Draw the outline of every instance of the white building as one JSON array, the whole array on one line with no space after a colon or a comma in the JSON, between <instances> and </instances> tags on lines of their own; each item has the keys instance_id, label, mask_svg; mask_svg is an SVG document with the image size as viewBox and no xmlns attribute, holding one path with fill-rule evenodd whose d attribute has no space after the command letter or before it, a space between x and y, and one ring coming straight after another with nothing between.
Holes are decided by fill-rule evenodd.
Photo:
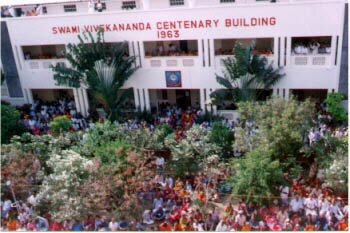
<instances>
[{"instance_id":1,"label":"white building","mask_svg":"<svg viewBox=\"0 0 350 233\"><path fill-rule=\"evenodd\" d=\"M86 89L73 89L56 86L50 66L59 62L68 63L61 57L61 51L66 49L67 43L78 43L77 35L85 31L95 31L99 25L105 29L105 38L107 42L128 41L129 53L137 57L136 65L141 66L124 87L132 87L134 91L134 104L142 109L151 109L161 102L177 103L183 105L197 105L204 109L209 101L211 91L222 87L216 82L215 74L220 74L224 68L221 59L231 55L234 42L238 40L247 45L255 44L256 52L265 56L276 66L283 67L283 71L287 75L271 90L274 94L286 99L292 92L302 98L308 96L323 99L328 92L337 92L341 86L347 84L347 51L341 48L347 45L347 31L343 31L347 23L347 3L343 0L278 0L273 2L260 0L103 0L103 12L96 12L88 1L46 0L47 4L41 4L40 15L2 18L2 62L7 78L7 86L3 86L2 98L15 104L32 103L35 96L49 100L60 96L58 90L67 89L74 96L78 110L86 114L90 105ZM181 71L181 82L179 87L168 87L166 81L166 71ZM17 0L11 0L12 8L10 13L16 15L33 10L36 0L28 1L29 5L15 5ZM309 42L318 42L320 47L311 50L306 47ZM171 53L170 44L177 49L177 53Z\"/></svg>"}]
</instances>

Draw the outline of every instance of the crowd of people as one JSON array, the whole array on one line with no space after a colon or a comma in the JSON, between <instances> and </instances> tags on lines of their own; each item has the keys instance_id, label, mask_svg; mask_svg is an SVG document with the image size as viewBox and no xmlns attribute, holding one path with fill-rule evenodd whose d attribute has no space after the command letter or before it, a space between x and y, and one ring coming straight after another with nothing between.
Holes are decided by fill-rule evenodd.
<instances>
[{"instance_id":1,"label":"crowd of people","mask_svg":"<svg viewBox=\"0 0 350 233\"><path fill-rule=\"evenodd\" d=\"M335 193L324 182L324 176L318 174L313 178L301 176L293 180L285 173L285 178L287 185L275 188L281 195L272 198L260 197L262 201L258 203L247 201L241 196L230 196L232 187L225 182L230 174L230 170L226 168L220 168L219 173L213 174L202 172L194 174L188 173L181 179L173 176L168 172L166 159L159 155L154 162L157 168L156 175L143 183L137 191L137 196L143 209L142 219L127 219L123 216L117 219L113 215L103 216L89 216L84 219L68 219L62 222L52 219L49 212L43 216L34 216L33 212L36 200L33 194L25 201L14 202L9 198L1 201L2 221L2 230L17 231L59 231L63 230L80 231L86 230L91 231L147 230L162 231L270 231L313 231L348 230L348 198ZM30 108L22 112L23 123L35 133L36 129L42 132L47 132L47 124L53 116L65 114L72 119L74 130L78 130L89 126L86 120L75 110L74 100L70 98L65 98L50 103L37 100ZM185 111L178 107L164 104L159 107L160 114L155 119L154 126L160 123L169 124L182 134L195 123L202 114L201 110L189 108ZM314 118L314 127L310 132L305 143L311 145L321 138L330 135L336 137L342 137L348 133L345 127L332 128L332 115L328 113L325 105L321 103L319 113ZM153 125L133 121L124 123L130 130L141 127L150 127ZM259 129L252 121L245 121L245 128L251 134L256 134ZM231 122L224 120L224 126L234 129L239 124L239 120ZM33 166L38 167L37 161L33 161ZM202 127L210 127L205 122Z\"/></svg>"},{"instance_id":2,"label":"crowd of people","mask_svg":"<svg viewBox=\"0 0 350 233\"><path fill-rule=\"evenodd\" d=\"M19 109L21 113L20 123L21 123L33 134L39 135L48 133L49 129L49 124L52 120L54 118L58 116L66 116L71 120L72 126L71 130L74 131L82 130L88 127L91 121L84 117L81 113L76 110L74 99L70 97L63 97L56 101L43 101L37 98L32 105L25 105L20 108Z\"/></svg>"},{"instance_id":3,"label":"crowd of people","mask_svg":"<svg viewBox=\"0 0 350 233\"><path fill-rule=\"evenodd\" d=\"M308 54L329 54L331 53L331 49L330 45L324 44L325 43L320 43L316 41L311 41L307 43L295 43L293 47L293 53L296 54L300 55L301 54L307 55Z\"/></svg>"},{"instance_id":4,"label":"crowd of people","mask_svg":"<svg viewBox=\"0 0 350 233\"><path fill-rule=\"evenodd\" d=\"M106 216L89 216L84 219L68 219L64 221L57 221L48 213L43 216L35 216L33 210L36 201L34 195L30 196L26 202L21 201L14 203L9 199L1 200L2 222L2 230L17 231L61 231L65 230L76 231L140 231L144 230L151 231L281 231L313 231L348 230L348 198L336 196L332 190L320 179L310 180L302 176L297 179L291 180L287 174L285 178L289 185L276 187L280 192L280 196L266 199L259 204L246 200L240 196L229 199L227 194L232 190L225 182L230 173L229 169L222 169L220 174L210 175L204 172L200 172L196 174L186 173L183 179L175 179L166 172L167 161L159 155L155 162L157 166L157 171L156 175L143 183L137 191L137 196L143 208L142 219L127 219L123 216L117 219L112 215Z\"/></svg>"}]
</instances>

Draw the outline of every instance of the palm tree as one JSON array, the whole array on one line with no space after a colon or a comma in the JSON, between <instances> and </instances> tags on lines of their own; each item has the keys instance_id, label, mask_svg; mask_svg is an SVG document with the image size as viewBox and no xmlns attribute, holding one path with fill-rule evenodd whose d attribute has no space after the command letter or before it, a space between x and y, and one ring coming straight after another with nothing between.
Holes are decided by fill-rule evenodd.
<instances>
[{"instance_id":1,"label":"palm tree","mask_svg":"<svg viewBox=\"0 0 350 233\"><path fill-rule=\"evenodd\" d=\"M69 44L64 55L70 65L69 67L59 64L52 67L54 74L54 78L58 85L69 86L69 87L78 88L82 86L89 88L97 100L102 103L108 113L108 118L112 121L116 119L118 110L121 104L131 92L131 89L125 90L121 90L122 86L137 69L135 65L135 56L129 56L127 53L127 43L109 44L104 41L104 35L103 30L99 30L96 35L96 40L90 32L78 36L79 44Z\"/></svg>"},{"instance_id":2,"label":"palm tree","mask_svg":"<svg viewBox=\"0 0 350 233\"><path fill-rule=\"evenodd\" d=\"M115 65L118 63L114 60L110 65L103 61L104 60L95 61L95 65L92 71L87 75L87 81L90 85L90 90L95 99L104 106L105 111L106 109L108 119L113 120L117 119L120 112L120 106L132 92L132 88L126 89L121 89L128 77L131 75L132 71L128 69L123 71L122 67Z\"/></svg>"},{"instance_id":3,"label":"palm tree","mask_svg":"<svg viewBox=\"0 0 350 233\"><path fill-rule=\"evenodd\" d=\"M262 95L263 91L271 89L285 74L281 74L281 68L274 69L271 62L269 65L267 59L258 55L251 55L251 49L249 48L244 49L240 43L236 43L234 48L235 52L235 56L222 60L225 68L223 77L216 74L216 78L218 83L226 88L214 91L210 96L215 100L215 104L221 103L225 98L235 102L254 100L258 99Z\"/></svg>"}]
</instances>

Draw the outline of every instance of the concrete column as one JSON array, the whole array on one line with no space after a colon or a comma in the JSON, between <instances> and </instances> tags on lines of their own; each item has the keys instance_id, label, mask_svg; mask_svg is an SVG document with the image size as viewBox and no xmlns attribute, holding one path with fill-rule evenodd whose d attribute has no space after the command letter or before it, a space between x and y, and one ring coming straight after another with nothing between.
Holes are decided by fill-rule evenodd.
<instances>
[{"instance_id":1,"label":"concrete column","mask_svg":"<svg viewBox=\"0 0 350 233\"><path fill-rule=\"evenodd\" d=\"M285 45L285 39L284 37L280 37L280 61L279 59L280 63L280 66L284 66L284 61Z\"/></svg>"},{"instance_id":2,"label":"concrete column","mask_svg":"<svg viewBox=\"0 0 350 233\"><path fill-rule=\"evenodd\" d=\"M139 108L140 104L138 96L137 89L135 88L133 88L134 99L135 105L135 109L137 110Z\"/></svg>"},{"instance_id":3,"label":"concrete column","mask_svg":"<svg viewBox=\"0 0 350 233\"><path fill-rule=\"evenodd\" d=\"M150 8L149 0L145 0L141 1L143 2L143 9L146 10Z\"/></svg>"},{"instance_id":4,"label":"concrete column","mask_svg":"<svg viewBox=\"0 0 350 233\"><path fill-rule=\"evenodd\" d=\"M281 97L280 96L278 92L277 94L277 88L274 88L273 91L273 96L277 98Z\"/></svg>"},{"instance_id":5,"label":"concrete column","mask_svg":"<svg viewBox=\"0 0 350 233\"><path fill-rule=\"evenodd\" d=\"M149 111L151 110L150 103L149 89L144 89L145 97L145 102L146 110Z\"/></svg>"},{"instance_id":6,"label":"concrete column","mask_svg":"<svg viewBox=\"0 0 350 233\"><path fill-rule=\"evenodd\" d=\"M82 112L82 111L79 98L78 93L78 89L74 88L73 91L74 99L77 112Z\"/></svg>"},{"instance_id":7,"label":"concrete column","mask_svg":"<svg viewBox=\"0 0 350 233\"><path fill-rule=\"evenodd\" d=\"M89 102L87 93L87 89L82 89L83 99L85 108L86 116L88 115L89 111Z\"/></svg>"},{"instance_id":8,"label":"concrete column","mask_svg":"<svg viewBox=\"0 0 350 233\"><path fill-rule=\"evenodd\" d=\"M286 88L285 91L285 99L288 100L289 98L289 93L290 95L289 89Z\"/></svg>"},{"instance_id":9,"label":"concrete column","mask_svg":"<svg viewBox=\"0 0 350 233\"><path fill-rule=\"evenodd\" d=\"M145 104L143 92L143 89L138 89L139 93L140 101L140 108L142 112L145 108Z\"/></svg>"},{"instance_id":10,"label":"concrete column","mask_svg":"<svg viewBox=\"0 0 350 233\"><path fill-rule=\"evenodd\" d=\"M196 0L189 0L189 7L192 7L190 8L195 7L196 3Z\"/></svg>"},{"instance_id":11,"label":"concrete column","mask_svg":"<svg viewBox=\"0 0 350 233\"><path fill-rule=\"evenodd\" d=\"M200 107L204 112L205 110L205 100L204 93L204 89L200 89Z\"/></svg>"},{"instance_id":12,"label":"concrete column","mask_svg":"<svg viewBox=\"0 0 350 233\"><path fill-rule=\"evenodd\" d=\"M203 52L204 50L203 56L205 63L205 67L208 67L209 63L208 56L209 53L208 48L208 39L202 39L204 40L203 47L204 45L204 49Z\"/></svg>"},{"instance_id":13,"label":"concrete column","mask_svg":"<svg viewBox=\"0 0 350 233\"><path fill-rule=\"evenodd\" d=\"M336 35L332 35L331 40L331 49L330 60L330 64L328 65L333 66L335 65L334 60L335 62L336 52L336 43L337 37Z\"/></svg>"},{"instance_id":14,"label":"concrete column","mask_svg":"<svg viewBox=\"0 0 350 233\"><path fill-rule=\"evenodd\" d=\"M286 49L287 47L286 56L286 61L287 59L286 65L289 66L291 65L291 37L287 37L287 45Z\"/></svg>"},{"instance_id":15,"label":"concrete column","mask_svg":"<svg viewBox=\"0 0 350 233\"><path fill-rule=\"evenodd\" d=\"M274 37L274 45L273 52L274 56L273 63L273 67L277 67L278 65L278 51L279 53L278 48L278 37Z\"/></svg>"},{"instance_id":16,"label":"concrete column","mask_svg":"<svg viewBox=\"0 0 350 233\"><path fill-rule=\"evenodd\" d=\"M214 39L210 39L209 42L210 51L208 51L209 53L210 59L210 63L211 67L214 67L215 69L215 52L214 43Z\"/></svg>"},{"instance_id":17,"label":"concrete column","mask_svg":"<svg viewBox=\"0 0 350 233\"><path fill-rule=\"evenodd\" d=\"M26 89L27 94L28 98L28 102L31 104L35 103L34 102L33 94L31 89Z\"/></svg>"},{"instance_id":18,"label":"concrete column","mask_svg":"<svg viewBox=\"0 0 350 233\"><path fill-rule=\"evenodd\" d=\"M85 117L86 113L86 107L84 101L83 92L82 88L79 88L78 90L78 94L81 110L81 112Z\"/></svg>"},{"instance_id":19,"label":"concrete column","mask_svg":"<svg viewBox=\"0 0 350 233\"><path fill-rule=\"evenodd\" d=\"M211 100L210 96L211 92L208 88L206 91L207 96L206 97L207 111L210 112L212 111L211 105L213 104L209 104L210 102L210 98Z\"/></svg>"}]
</instances>

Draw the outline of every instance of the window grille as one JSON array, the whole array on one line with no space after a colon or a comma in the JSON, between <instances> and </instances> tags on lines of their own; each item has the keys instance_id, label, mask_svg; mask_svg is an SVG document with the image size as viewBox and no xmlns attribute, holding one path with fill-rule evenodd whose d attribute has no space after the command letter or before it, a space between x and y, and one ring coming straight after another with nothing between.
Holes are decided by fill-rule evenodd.
<instances>
[{"instance_id":1,"label":"window grille","mask_svg":"<svg viewBox=\"0 0 350 233\"><path fill-rule=\"evenodd\" d=\"M170 6L175 6L184 5L184 0L170 0Z\"/></svg>"},{"instance_id":2,"label":"window grille","mask_svg":"<svg viewBox=\"0 0 350 233\"><path fill-rule=\"evenodd\" d=\"M76 6L77 5L64 5L64 12L76 12L77 11Z\"/></svg>"},{"instance_id":3,"label":"window grille","mask_svg":"<svg viewBox=\"0 0 350 233\"><path fill-rule=\"evenodd\" d=\"M135 9L136 7L136 1L123 1L122 4L122 9L127 9L125 10L131 9Z\"/></svg>"}]
</instances>

